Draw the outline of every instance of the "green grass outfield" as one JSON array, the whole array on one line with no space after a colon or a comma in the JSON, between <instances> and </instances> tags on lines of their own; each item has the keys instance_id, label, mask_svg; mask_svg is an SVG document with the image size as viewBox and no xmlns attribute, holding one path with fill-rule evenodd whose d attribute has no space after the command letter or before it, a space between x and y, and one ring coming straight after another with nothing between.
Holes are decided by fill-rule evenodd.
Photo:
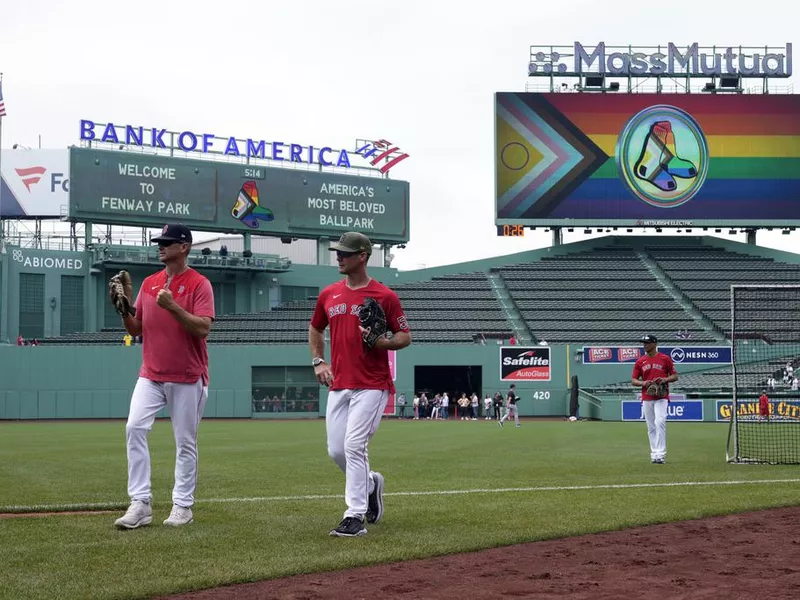
<instances>
[{"instance_id":1,"label":"green grass outfield","mask_svg":"<svg viewBox=\"0 0 800 600\"><path fill-rule=\"evenodd\" d=\"M705 516L800 504L800 473L796 466L738 466L725 464L726 424L672 423L668 424L668 465L651 465L644 423L526 422L518 429L508 425L501 430L493 421L412 422L384 421L370 448L372 466L386 475L386 514L381 524L369 526L368 536L355 539L330 538L327 532L339 522L343 509L344 477L327 456L323 420L286 422L205 420L200 430L200 468L194 524L177 530L159 524L169 513L174 451L169 422L158 421L150 437L153 460L154 525L140 530L119 532L111 524L120 513L2 519L0 523L0 597L9 598L135 598L317 571L338 569ZM0 511L49 510L83 504L123 507L127 506L124 422L0 422Z\"/></svg>"}]
</instances>

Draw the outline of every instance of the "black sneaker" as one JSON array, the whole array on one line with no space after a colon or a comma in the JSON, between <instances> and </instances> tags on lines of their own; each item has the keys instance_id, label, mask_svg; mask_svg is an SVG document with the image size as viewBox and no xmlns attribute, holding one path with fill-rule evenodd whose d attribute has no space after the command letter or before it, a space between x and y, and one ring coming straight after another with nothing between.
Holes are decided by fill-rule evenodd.
<instances>
[{"instance_id":1,"label":"black sneaker","mask_svg":"<svg viewBox=\"0 0 800 600\"><path fill-rule=\"evenodd\" d=\"M338 527L330 531L330 536L347 537L354 537L366 535L367 530L364 526L364 520L353 517L345 517L338 526Z\"/></svg>"},{"instance_id":2,"label":"black sneaker","mask_svg":"<svg viewBox=\"0 0 800 600\"><path fill-rule=\"evenodd\" d=\"M369 495L368 502L368 510L366 514L366 521L369 523L376 523L381 520L384 511L383 502L384 477L378 472L372 472L371 475L375 485L373 492Z\"/></svg>"}]
</instances>

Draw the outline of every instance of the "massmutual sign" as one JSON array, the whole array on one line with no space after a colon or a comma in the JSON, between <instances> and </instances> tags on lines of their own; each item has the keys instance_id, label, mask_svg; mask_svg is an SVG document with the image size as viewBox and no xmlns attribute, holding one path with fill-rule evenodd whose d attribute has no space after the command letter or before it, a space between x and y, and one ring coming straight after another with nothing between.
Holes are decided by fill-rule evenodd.
<instances>
[{"instance_id":1,"label":"massmutual sign","mask_svg":"<svg viewBox=\"0 0 800 600\"><path fill-rule=\"evenodd\" d=\"M681 46L671 43L657 47L607 46L603 41L592 47L575 42L573 46L531 46L531 59L529 65L529 76L542 76L596 73L613 76L697 76L788 77L792 76L792 43L786 43L784 47L740 47L699 46L698 42L687 46Z\"/></svg>"}]
</instances>

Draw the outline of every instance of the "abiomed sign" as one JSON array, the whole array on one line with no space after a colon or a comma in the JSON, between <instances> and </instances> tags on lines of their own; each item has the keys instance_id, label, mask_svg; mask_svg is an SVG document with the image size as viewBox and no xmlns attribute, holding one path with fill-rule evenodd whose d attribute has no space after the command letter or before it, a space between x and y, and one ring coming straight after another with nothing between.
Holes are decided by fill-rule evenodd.
<instances>
[{"instance_id":1,"label":"abiomed sign","mask_svg":"<svg viewBox=\"0 0 800 600\"><path fill-rule=\"evenodd\" d=\"M57 257L26 254L22 249L13 249L11 253L12 255L12 260L18 263L25 268L68 270L75 270L79 271L83 269L83 260L76 258Z\"/></svg>"},{"instance_id":2,"label":"abiomed sign","mask_svg":"<svg viewBox=\"0 0 800 600\"><path fill-rule=\"evenodd\" d=\"M603 41L592 47L575 42L573 46L531 46L529 76L542 76L595 73L614 76L707 76L780 77L787 78L792 75L792 43L786 43L784 47L735 47L701 46L696 42L687 46L679 46L671 42L664 47L607 46ZM571 58L571 64L564 59Z\"/></svg>"}]
</instances>

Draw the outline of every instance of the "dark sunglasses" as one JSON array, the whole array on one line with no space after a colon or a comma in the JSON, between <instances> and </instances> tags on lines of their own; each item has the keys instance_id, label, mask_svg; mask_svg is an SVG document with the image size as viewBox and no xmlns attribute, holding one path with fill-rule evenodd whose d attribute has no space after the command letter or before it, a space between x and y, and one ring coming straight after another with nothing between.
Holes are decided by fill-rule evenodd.
<instances>
[{"instance_id":1,"label":"dark sunglasses","mask_svg":"<svg viewBox=\"0 0 800 600\"><path fill-rule=\"evenodd\" d=\"M359 252L352 252L338 251L337 249L336 254L337 258L348 258L361 253Z\"/></svg>"},{"instance_id":2,"label":"dark sunglasses","mask_svg":"<svg viewBox=\"0 0 800 600\"><path fill-rule=\"evenodd\" d=\"M168 247L174 244L182 243L176 240L166 240L164 241L160 241L157 243L159 247Z\"/></svg>"}]
</instances>

